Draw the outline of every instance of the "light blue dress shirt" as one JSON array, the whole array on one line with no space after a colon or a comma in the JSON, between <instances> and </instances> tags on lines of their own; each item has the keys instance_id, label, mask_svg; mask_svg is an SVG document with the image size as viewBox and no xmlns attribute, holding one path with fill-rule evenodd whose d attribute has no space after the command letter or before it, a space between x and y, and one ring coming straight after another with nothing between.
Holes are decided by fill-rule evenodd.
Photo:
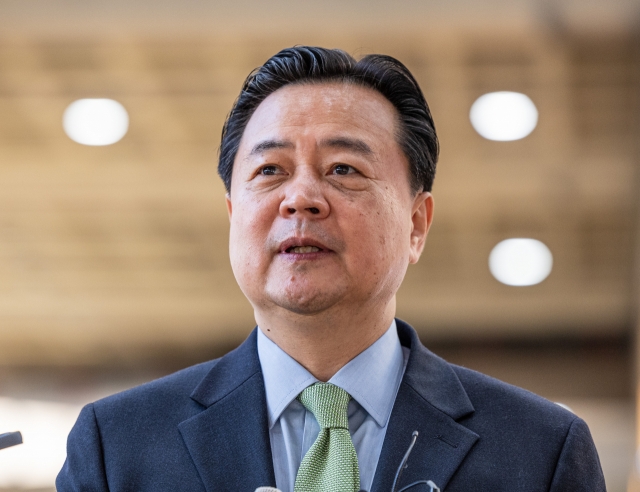
<instances>
[{"instance_id":1,"label":"light blue dress shirt","mask_svg":"<svg viewBox=\"0 0 640 492\"><path fill-rule=\"evenodd\" d=\"M383 336L339 370L329 381L347 391L353 397L348 408L349 429L356 451L359 464L361 489L370 491L390 416L409 356L409 349L401 346L394 321ZM304 389L318 380L258 329L257 347L265 384L271 447L277 488L284 492L293 492L297 471L304 456L318 436L319 428L314 416L296 398Z\"/></svg>"}]
</instances>

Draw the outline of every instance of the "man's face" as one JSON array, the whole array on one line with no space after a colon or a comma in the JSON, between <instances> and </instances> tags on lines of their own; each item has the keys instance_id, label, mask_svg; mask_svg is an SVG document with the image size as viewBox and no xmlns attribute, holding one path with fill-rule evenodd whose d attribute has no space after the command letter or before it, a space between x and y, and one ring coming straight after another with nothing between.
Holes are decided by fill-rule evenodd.
<instances>
[{"instance_id":1,"label":"man's face","mask_svg":"<svg viewBox=\"0 0 640 492\"><path fill-rule=\"evenodd\" d=\"M396 140L397 122L396 110L387 99L372 89L341 83L288 85L270 95L257 107L244 132L234 164L230 195L226 198L230 221L230 259L237 281L254 308L261 311L282 309L301 314L316 314L331 309L350 309L390 301L400 286L408 264L418 261L432 216L432 199L429 193L413 194L410 188L408 163Z\"/></svg>"}]
</instances>

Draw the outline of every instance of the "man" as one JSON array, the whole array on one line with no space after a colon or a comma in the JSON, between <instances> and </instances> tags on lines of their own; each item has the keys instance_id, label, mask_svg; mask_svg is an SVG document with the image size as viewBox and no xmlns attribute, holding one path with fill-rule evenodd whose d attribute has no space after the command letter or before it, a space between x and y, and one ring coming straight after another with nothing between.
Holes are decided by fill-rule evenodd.
<instances>
[{"instance_id":1,"label":"man","mask_svg":"<svg viewBox=\"0 0 640 492\"><path fill-rule=\"evenodd\" d=\"M432 186L439 149L428 105L410 72L398 60L374 54L357 61L342 51L299 46L281 51L248 77L224 127L218 169L227 189L231 262L237 281L253 307L258 327L239 348L223 357L86 406L69 437L67 460L57 480L58 491L252 491L261 486L276 486L284 492L421 490L472 491L605 491L605 486L596 451L586 424L575 415L535 395L446 362L424 349L412 327L395 318L395 297L409 264L419 260L433 216Z\"/></svg>"}]
</instances>

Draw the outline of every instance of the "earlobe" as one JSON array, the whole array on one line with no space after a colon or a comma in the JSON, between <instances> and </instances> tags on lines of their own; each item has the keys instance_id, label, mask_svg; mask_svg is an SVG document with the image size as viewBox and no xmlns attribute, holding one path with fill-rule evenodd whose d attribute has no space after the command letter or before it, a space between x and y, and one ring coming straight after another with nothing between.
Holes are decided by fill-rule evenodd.
<instances>
[{"instance_id":1,"label":"earlobe","mask_svg":"<svg viewBox=\"0 0 640 492\"><path fill-rule=\"evenodd\" d=\"M232 204L230 196L230 193L226 193L225 198L226 206L229 220L231 220L232 214Z\"/></svg>"},{"instance_id":2,"label":"earlobe","mask_svg":"<svg viewBox=\"0 0 640 492\"><path fill-rule=\"evenodd\" d=\"M424 248L427 236L433 220L434 202L433 197L430 192L421 192L415 198L412 213L412 228L410 242L410 256L409 260L411 264L415 264L419 259Z\"/></svg>"}]
</instances>

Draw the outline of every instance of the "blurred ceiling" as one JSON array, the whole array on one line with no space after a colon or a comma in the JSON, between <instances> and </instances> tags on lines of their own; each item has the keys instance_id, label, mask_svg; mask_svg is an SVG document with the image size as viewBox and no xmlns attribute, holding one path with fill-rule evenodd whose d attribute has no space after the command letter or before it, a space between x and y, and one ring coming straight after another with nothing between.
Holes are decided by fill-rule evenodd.
<instances>
[{"instance_id":1,"label":"blurred ceiling","mask_svg":"<svg viewBox=\"0 0 640 492\"><path fill-rule=\"evenodd\" d=\"M416 326L426 340L622 336L631 329L635 307L633 276L637 205L640 111L640 60L637 28L640 12L638 2L431 1L375 2L226 2L3 0L0 8L0 364L94 364L237 343L253 326L253 312L234 282L228 259L224 191L215 171L221 125L247 73L281 48L295 44L335 45L355 54L383 52L400 58L417 77L432 108L443 151L435 186L436 218L422 261L410 270L399 296L399 315ZM499 90L521 91L533 99L541 115L537 129L524 140L503 143L484 140L470 127L469 106L483 93ZM68 140L61 127L62 112L72 101L85 97L108 97L120 101L130 113L130 131L120 143L107 147L85 147ZM521 288L504 286L491 277L487 265L488 254L497 242L508 237L532 237L547 243L554 256L554 271L539 285Z\"/></svg>"},{"instance_id":2,"label":"blurred ceiling","mask_svg":"<svg viewBox=\"0 0 640 492\"><path fill-rule=\"evenodd\" d=\"M392 2L384 0L236 0L232 2L227 0L95 0L89 2L81 0L3 0L0 4L0 23L3 33L22 35L53 33L60 36L84 34L89 35L104 34L185 36L191 34L254 32L272 35L276 32L305 32L310 28L318 32L338 34L346 28L354 30L365 27L376 32L394 30L396 35L403 32L396 29L410 27L420 31L456 27L487 29L497 26L508 29L516 29L523 25L572 28L596 32L632 28L640 23L640 5L634 0L397 0Z\"/></svg>"}]
</instances>

